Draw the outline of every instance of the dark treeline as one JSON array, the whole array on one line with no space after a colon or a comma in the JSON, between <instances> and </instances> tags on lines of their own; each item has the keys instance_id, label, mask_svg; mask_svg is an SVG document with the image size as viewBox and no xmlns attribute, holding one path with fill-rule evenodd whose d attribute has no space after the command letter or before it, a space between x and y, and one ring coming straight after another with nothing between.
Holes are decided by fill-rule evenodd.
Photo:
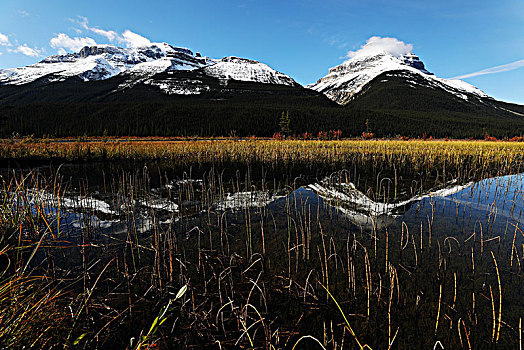
<instances>
[{"instance_id":1,"label":"dark treeline","mask_svg":"<svg viewBox=\"0 0 524 350\"><path fill-rule=\"evenodd\" d=\"M240 82L229 83L226 89L208 77L205 83L213 87L212 92L194 97L169 96L161 93L154 87L139 84L123 92L114 93L115 82L111 83L107 81L87 83L69 81L46 85L28 85L20 88L9 86L0 87L0 137L9 137L14 134L24 135L64 137L69 136L228 136L232 135L268 137L280 131L279 120L283 112L289 113L291 132L298 135L307 132L315 134L320 131L341 130L343 137L361 136L364 131L373 133L374 137L392 137L397 136L420 137L424 134L438 138L444 137L461 138L482 138L487 134L501 138L524 134L524 117L506 110L523 107L495 101L471 103L442 91L425 88L415 89L402 81L394 81L394 76L388 84L370 83L368 88L346 106L340 106L318 93L299 87L288 87Z\"/></svg>"},{"instance_id":2,"label":"dark treeline","mask_svg":"<svg viewBox=\"0 0 524 350\"><path fill-rule=\"evenodd\" d=\"M104 135L119 136L226 136L230 135L247 136L270 136L279 131L279 119L283 111L289 111L291 131L298 134L306 132L316 133L323 130L341 130L344 137L359 136L366 130L366 121L368 121L368 129L377 137L398 136L421 137L425 132L428 136L439 137L466 138L468 137L483 138L486 133L501 138L524 134L524 121L516 119L497 118L476 120L471 115L456 113L446 115L440 112L378 111L364 111L338 107L300 107L278 106L221 102L216 103L200 101L188 103L89 104L67 104L28 105L13 107L0 106L0 113L4 118L0 133L1 137L8 137L14 134L24 135L65 137L70 136L100 136Z\"/></svg>"}]
</instances>

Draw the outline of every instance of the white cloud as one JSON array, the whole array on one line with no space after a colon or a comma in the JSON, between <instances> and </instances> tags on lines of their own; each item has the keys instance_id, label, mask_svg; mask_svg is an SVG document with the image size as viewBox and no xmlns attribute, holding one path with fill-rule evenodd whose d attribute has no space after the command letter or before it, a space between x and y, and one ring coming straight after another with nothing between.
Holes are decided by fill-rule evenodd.
<instances>
[{"instance_id":1,"label":"white cloud","mask_svg":"<svg viewBox=\"0 0 524 350\"><path fill-rule=\"evenodd\" d=\"M122 35L124 41L128 47L138 47L151 45L151 41L148 39L136 33L129 31L131 30L126 30Z\"/></svg>"},{"instance_id":2,"label":"white cloud","mask_svg":"<svg viewBox=\"0 0 524 350\"><path fill-rule=\"evenodd\" d=\"M88 24L88 20L87 18L82 16L78 16L79 19L78 20L71 18L67 19L73 23L77 23L85 29L89 29Z\"/></svg>"},{"instance_id":3,"label":"white cloud","mask_svg":"<svg viewBox=\"0 0 524 350\"><path fill-rule=\"evenodd\" d=\"M24 10L19 10L18 13L21 17L28 17L30 16L29 12L28 12Z\"/></svg>"},{"instance_id":4,"label":"white cloud","mask_svg":"<svg viewBox=\"0 0 524 350\"><path fill-rule=\"evenodd\" d=\"M8 36L4 34L0 33L0 46L7 46L7 52L12 53L20 53L27 56L36 57L40 56L40 55L42 51L36 48L32 48L27 45L28 44L19 45L16 39L14 44L18 46L14 49L10 49L13 45L9 40Z\"/></svg>"},{"instance_id":5,"label":"white cloud","mask_svg":"<svg viewBox=\"0 0 524 350\"><path fill-rule=\"evenodd\" d=\"M0 33L0 46L9 46L12 44L10 44L8 36L4 34Z\"/></svg>"},{"instance_id":6,"label":"white cloud","mask_svg":"<svg viewBox=\"0 0 524 350\"><path fill-rule=\"evenodd\" d=\"M85 46L92 46L97 45L96 41L89 37L76 37L72 38L67 35L63 33L59 33L56 37L53 37L50 41L50 45L54 48L59 50L59 53L64 54L67 50L76 52Z\"/></svg>"},{"instance_id":7,"label":"white cloud","mask_svg":"<svg viewBox=\"0 0 524 350\"><path fill-rule=\"evenodd\" d=\"M88 24L88 20L87 18L82 16L78 16L79 20L75 22L81 25L81 27L98 35L106 37L110 42L115 42L113 41L122 42L124 41L122 37L116 32L112 30L106 30L94 27L90 27Z\"/></svg>"},{"instance_id":8,"label":"white cloud","mask_svg":"<svg viewBox=\"0 0 524 350\"><path fill-rule=\"evenodd\" d=\"M78 20L71 19L72 22L75 22L80 25L83 29L104 37L108 39L112 43L114 42L125 45L127 47L135 47L146 46L151 45L151 41L148 39L140 35L129 30L126 30L124 33L120 34L115 31L102 29L97 27L93 27L89 26L89 22L87 18L82 16L78 16Z\"/></svg>"},{"instance_id":9,"label":"white cloud","mask_svg":"<svg viewBox=\"0 0 524 350\"><path fill-rule=\"evenodd\" d=\"M381 53L387 53L397 57L407 54L413 50L413 44L407 44L395 38L374 36L366 40L366 44L361 46L361 48L355 51L350 51L346 54L348 58L352 58L358 56L368 56L375 55Z\"/></svg>"},{"instance_id":10,"label":"white cloud","mask_svg":"<svg viewBox=\"0 0 524 350\"><path fill-rule=\"evenodd\" d=\"M32 57L36 57L40 56L41 52L41 50L27 46L27 44L22 44L24 45L20 45L15 49L8 49L8 52L13 53L20 53L24 55Z\"/></svg>"},{"instance_id":11,"label":"white cloud","mask_svg":"<svg viewBox=\"0 0 524 350\"><path fill-rule=\"evenodd\" d=\"M524 59L523 59L511 63L497 66L481 70L476 72L458 76L456 77L450 78L453 79L463 79L482 75L498 73L508 71L514 70L519 68L524 67Z\"/></svg>"},{"instance_id":12,"label":"white cloud","mask_svg":"<svg viewBox=\"0 0 524 350\"><path fill-rule=\"evenodd\" d=\"M117 32L110 30L105 30L97 28L89 28L89 30L96 34L106 37L110 42L119 41L121 41L121 38Z\"/></svg>"}]
</instances>

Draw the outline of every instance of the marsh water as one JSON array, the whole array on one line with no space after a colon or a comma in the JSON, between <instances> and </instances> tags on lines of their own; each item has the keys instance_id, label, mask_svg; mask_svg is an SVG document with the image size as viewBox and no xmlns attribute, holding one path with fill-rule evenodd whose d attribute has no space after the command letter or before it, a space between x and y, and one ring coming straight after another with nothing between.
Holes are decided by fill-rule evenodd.
<instances>
[{"instance_id":1,"label":"marsh water","mask_svg":"<svg viewBox=\"0 0 524 350\"><path fill-rule=\"evenodd\" d=\"M81 329L97 337L97 347L121 346L150 326L161 306L165 305L182 285L189 289L175 307L161 333L167 347L232 347L319 348L357 348L365 344L372 348L507 348L519 344L519 323L524 311L522 290L524 257L523 210L524 173L479 179L455 178L452 172L426 176L407 169L365 170L350 166L346 169L205 166L183 169L160 163L138 164L68 164L30 168L6 168L1 172L5 182L14 177L27 186L26 196L14 199L20 204L32 204L34 213L43 211L51 230L49 243L33 257L32 265L65 280L76 281L71 289L87 290L96 284L92 299L95 303ZM115 318L111 337L103 338L105 324Z\"/></svg>"}]
</instances>

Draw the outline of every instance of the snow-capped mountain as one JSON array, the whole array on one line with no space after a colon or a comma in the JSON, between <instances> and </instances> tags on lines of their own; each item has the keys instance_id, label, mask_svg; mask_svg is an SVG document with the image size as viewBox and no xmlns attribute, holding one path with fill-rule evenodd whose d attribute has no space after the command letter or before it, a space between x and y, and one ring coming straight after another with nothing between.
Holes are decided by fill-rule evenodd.
<instances>
[{"instance_id":1,"label":"snow-capped mountain","mask_svg":"<svg viewBox=\"0 0 524 350\"><path fill-rule=\"evenodd\" d=\"M200 68L213 63L213 61L205 57L196 56L188 49L174 47L165 43L158 43L147 47L135 48L123 48L107 45L101 45L82 48L78 53L51 56L35 64L25 67L0 70L0 83L20 85L32 82L43 77L48 77L52 80L60 80L70 77L78 77L85 81L102 80L110 78L124 72L147 74L152 74L163 71L180 69L189 70Z\"/></svg>"},{"instance_id":2,"label":"snow-capped mountain","mask_svg":"<svg viewBox=\"0 0 524 350\"><path fill-rule=\"evenodd\" d=\"M120 75L125 75L127 83L121 84L121 88L144 81L159 73L175 71L190 71L204 68L204 72L209 76L218 78L224 81L234 80L293 86L298 85L292 78L271 68L264 64L256 61L234 57L226 57L219 60L205 57L186 48L175 47L165 43L156 43L149 46L134 48L122 48L110 45L86 46L77 53L51 56L35 64L25 67L0 70L0 84L9 85L23 85L45 77L51 82L64 80L75 76L85 81L95 81L108 79ZM183 95L185 90L159 83L157 85L167 93L178 91ZM192 89L193 93L200 91Z\"/></svg>"},{"instance_id":3,"label":"snow-capped mountain","mask_svg":"<svg viewBox=\"0 0 524 350\"><path fill-rule=\"evenodd\" d=\"M328 75L309 88L303 87L288 76L260 62L232 56L214 59L163 42L136 48L123 48L107 45L85 47L76 53L51 56L35 64L26 67L0 70L0 136L6 137L16 132L25 135L102 135L106 129L109 135L171 136L248 135L270 136L280 129L279 119L283 111L289 111L292 131L297 133L341 130L345 136L359 136L368 127L378 137L395 135L420 136L425 134L436 137L482 137L487 133L498 137L524 134L524 106L497 101L469 84L456 80L441 79L430 73L410 49L391 54L375 50L362 49L351 53L354 57L331 70Z\"/></svg>"},{"instance_id":4,"label":"snow-capped mountain","mask_svg":"<svg viewBox=\"0 0 524 350\"><path fill-rule=\"evenodd\" d=\"M315 83L306 86L316 91L324 93L327 97L340 104L344 105L351 101L353 96L360 92L367 84L380 75L386 72L391 72L398 71L398 74L409 73L412 74L406 74L406 78L410 84L420 84L409 78L413 74L422 77L429 88L440 88L463 99L468 99L468 95L472 95L480 97L490 97L481 90L461 80L454 80L439 78L426 69L423 62L415 55L411 53L399 56L395 56L386 52L382 52L369 55L358 55L344 62L340 65L330 69L328 75L320 79Z\"/></svg>"},{"instance_id":5,"label":"snow-capped mountain","mask_svg":"<svg viewBox=\"0 0 524 350\"><path fill-rule=\"evenodd\" d=\"M265 64L252 60L235 57L225 57L215 63L204 68L204 71L210 76L224 80L254 81L262 83L293 86L298 85L292 78L282 73L276 71Z\"/></svg>"}]
</instances>

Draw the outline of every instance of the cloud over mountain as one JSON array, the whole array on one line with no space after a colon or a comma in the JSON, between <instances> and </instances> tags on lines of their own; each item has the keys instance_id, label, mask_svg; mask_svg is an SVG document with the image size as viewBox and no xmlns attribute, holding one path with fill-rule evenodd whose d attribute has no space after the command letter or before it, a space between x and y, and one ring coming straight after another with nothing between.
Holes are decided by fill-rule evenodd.
<instances>
[{"instance_id":1,"label":"cloud over mountain","mask_svg":"<svg viewBox=\"0 0 524 350\"><path fill-rule=\"evenodd\" d=\"M63 54L68 51L79 51L82 47L86 46L90 46L97 45L96 41L89 37L78 37L70 38L67 34L63 33L59 33L56 37L54 37L50 40L50 44L52 48L58 49L59 53Z\"/></svg>"},{"instance_id":2,"label":"cloud over mountain","mask_svg":"<svg viewBox=\"0 0 524 350\"><path fill-rule=\"evenodd\" d=\"M369 38L366 42L366 44L362 45L360 49L353 51L349 51L347 54L347 58L351 58L359 56L372 56L381 53L385 53L390 54L395 57L399 57L408 53L413 50L413 44L408 44L395 38L389 37L384 37L374 36Z\"/></svg>"},{"instance_id":3,"label":"cloud over mountain","mask_svg":"<svg viewBox=\"0 0 524 350\"><path fill-rule=\"evenodd\" d=\"M40 56L41 52L42 51L35 48L30 47L26 44L22 44L24 45L20 45L15 49L8 49L8 52L15 53L20 53L26 56L35 57L36 57Z\"/></svg>"},{"instance_id":4,"label":"cloud over mountain","mask_svg":"<svg viewBox=\"0 0 524 350\"><path fill-rule=\"evenodd\" d=\"M71 21L78 24L85 30L106 38L109 42L114 43L130 48L141 47L151 45L151 41L145 37L129 30L129 29L120 34L114 30L110 30L104 29L97 27L93 27L89 25L89 20L85 17L79 15L78 20L72 19Z\"/></svg>"}]
</instances>

